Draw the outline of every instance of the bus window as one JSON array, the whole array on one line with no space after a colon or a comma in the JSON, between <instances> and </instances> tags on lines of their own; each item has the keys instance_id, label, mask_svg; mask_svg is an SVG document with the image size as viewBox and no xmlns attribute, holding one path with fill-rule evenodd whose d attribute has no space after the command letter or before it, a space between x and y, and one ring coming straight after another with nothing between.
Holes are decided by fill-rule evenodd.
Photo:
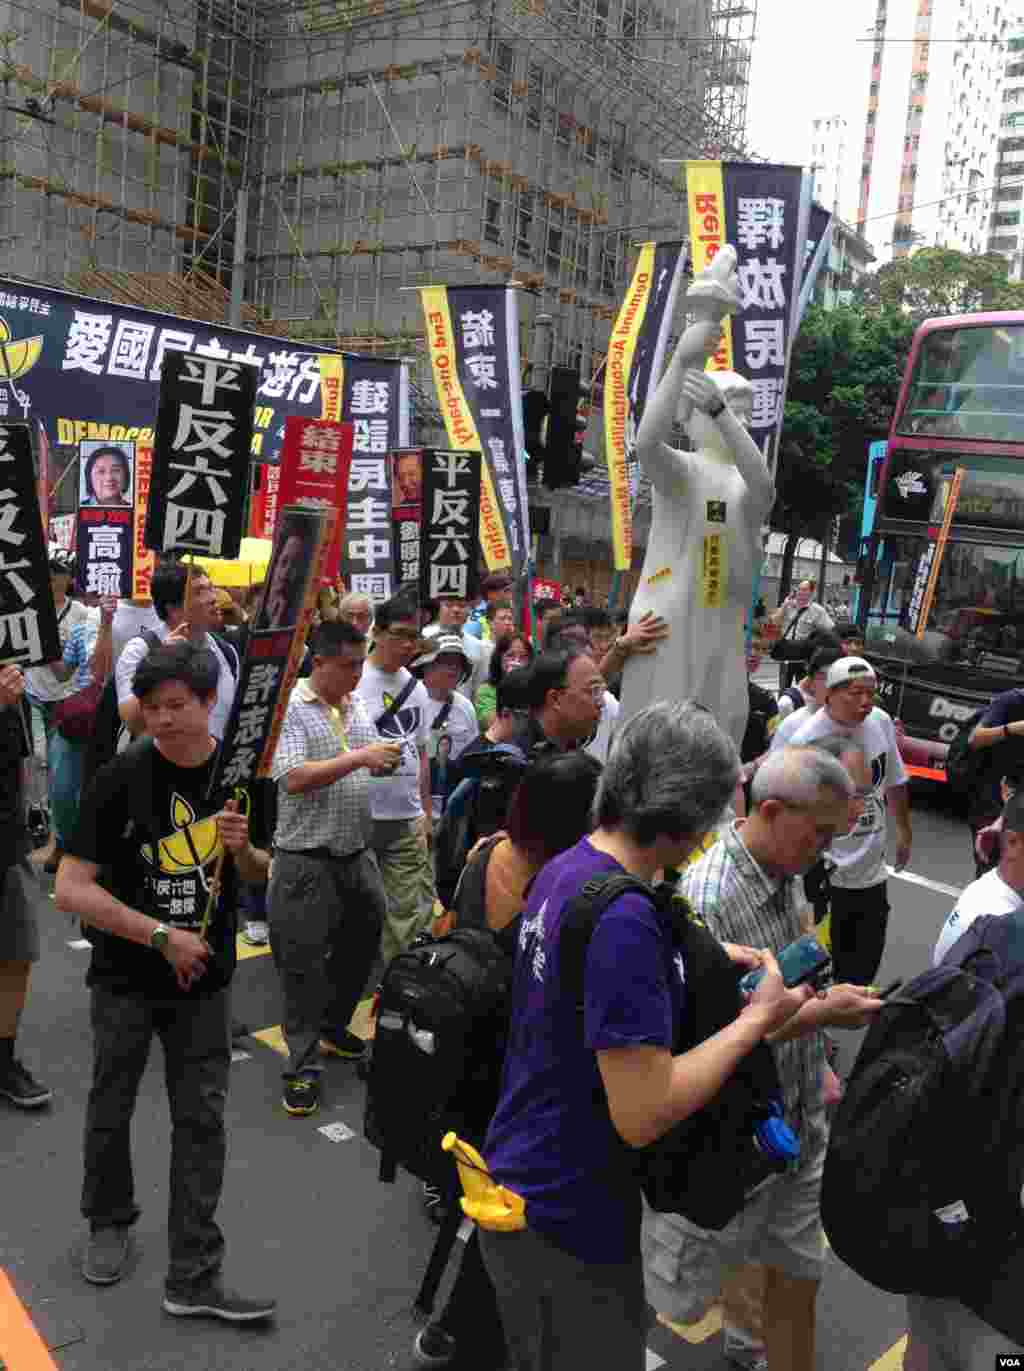
<instances>
[{"instance_id":1,"label":"bus window","mask_svg":"<svg viewBox=\"0 0 1024 1371\"><path fill-rule=\"evenodd\" d=\"M1006 324L934 330L923 337L916 357L903 408L897 418L894 431L901 434L1014 441L1024 441L1024 325Z\"/></svg>"}]
</instances>

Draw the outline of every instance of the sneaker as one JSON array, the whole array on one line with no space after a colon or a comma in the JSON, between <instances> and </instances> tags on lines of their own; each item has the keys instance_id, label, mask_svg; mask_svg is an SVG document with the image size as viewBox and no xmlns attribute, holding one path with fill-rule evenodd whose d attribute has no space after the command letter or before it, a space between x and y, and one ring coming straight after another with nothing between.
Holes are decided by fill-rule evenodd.
<instances>
[{"instance_id":1,"label":"sneaker","mask_svg":"<svg viewBox=\"0 0 1024 1371\"><path fill-rule=\"evenodd\" d=\"M29 1109L37 1108L48 1104L53 1098L53 1091L40 1084L19 1061L12 1059L9 1066L0 1071L0 1095L20 1108Z\"/></svg>"},{"instance_id":2,"label":"sneaker","mask_svg":"<svg viewBox=\"0 0 1024 1371\"><path fill-rule=\"evenodd\" d=\"M120 1280L126 1268L132 1248L132 1240L126 1227L107 1227L98 1228L90 1234L82 1264L82 1276L90 1283L97 1285L111 1285Z\"/></svg>"},{"instance_id":3,"label":"sneaker","mask_svg":"<svg viewBox=\"0 0 1024 1371\"><path fill-rule=\"evenodd\" d=\"M208 1316L235 1323L249 1322L268 1319L275 1315L276 1301L272 1299L259 1300L245 1297L224 1288L219 1281L211 1281L182 1292L165 1293L162 1303L163 1310L169 1314L182 1317Z\"/></svg>"},{"instance_id":4,"label":"sneaker","mask_svg":"<svg viewBox=\"0 0 1024 1371\"><path fill-rule=\"evenodd\" d=\"M413 1356L416 1364L425 1367L443 1367L453 1362L457 1352L457 1341L436 1323L430 1323L418 1332L414 1341Z\"/></svg>"},{"instance_id":5,"label":"sneaker","mask_svg":"<svg viewBox=\"0 0 1024 1371\"><path fill-rule=\"evenodd\" d=\"M318 1110L320 1103L321 1085L319 1073L311 1072L303 1072L286 1079L283 1095L283 1104L286 1111L292 1116L306 1116L314 1114Z\"/></svg>"},{"instance_id":6,"label":"sneaker","mask_svg":"<svg viewBox=\"0 0 1024 1371\"><path fill-rule=\"evenodd\" d=\"M243 942L250 946L266 946L269 942L269 930L267 921L247 921L245 927L240 936Z\"/></svg>"},{"instance_id":7,"label":"sneaker","mask_svg":"<svg viewBox=\"0 0 1024 1371\"><path fill-rule=\"evenodd\" d=\"M742 1342L738 1339L730 1338L727 1333L725 1340L724 1349L726 1360L740 1371L768 1371L768 1363L767 1358L762 1347Z\"/></svg>"},{"instance_id":8,"label":"sneaker","mask_svg":"<svg viewBox=\"0 0 1024 1371\"><path fill-rule=\"evenodd\" d=\"M366 1056L366 1042L346 1028L341 1034L336 1034L332 1038L320 1037L319 1048L322 1054L348 1060L358 1061Z\"/></svg>"}]
</instances>

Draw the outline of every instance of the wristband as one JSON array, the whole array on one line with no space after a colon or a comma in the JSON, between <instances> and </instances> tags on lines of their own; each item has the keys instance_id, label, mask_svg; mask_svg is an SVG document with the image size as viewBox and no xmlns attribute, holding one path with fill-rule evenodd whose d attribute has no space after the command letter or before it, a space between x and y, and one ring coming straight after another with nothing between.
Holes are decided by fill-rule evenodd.
<instances>
[{"instance_id":1,"label":"wristband","mask_svg":"<svg viewBox=\"0 0 1024 1371\"><path fill-rule=\"evenodd\" d=\"M708 409L707 413L710 418L716 419L721 415L725 408L725 402L719 399L716 407Z\"/></svg>"}]
</instances>

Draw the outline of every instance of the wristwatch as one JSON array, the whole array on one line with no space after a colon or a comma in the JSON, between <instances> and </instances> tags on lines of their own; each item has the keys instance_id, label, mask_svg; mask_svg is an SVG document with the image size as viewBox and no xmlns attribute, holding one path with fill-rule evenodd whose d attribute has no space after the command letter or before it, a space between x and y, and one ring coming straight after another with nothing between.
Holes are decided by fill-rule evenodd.
<instances>
[{"instance_id":1,"label":"wristwatch","mask_svg":"<svg viewBox=\"0 0 1024 1371\"><path fill-rule=\"evenodd\" d=\"M719 399L716 406L707 410L708 416L713 419L717 419L725 409L725 402Z\"/></svg>"},{"instance_id":2,"label":"wristwatch","mask_svg":"<svg viewBox=\"0 0 1024 1371\"><path fill-rule=\"evenodd\" d=\"M162 954L165 952L169 942L169 930L167 926L159 922L152 932L150 939L150 947Z\"/></svg>"}]
</instances>

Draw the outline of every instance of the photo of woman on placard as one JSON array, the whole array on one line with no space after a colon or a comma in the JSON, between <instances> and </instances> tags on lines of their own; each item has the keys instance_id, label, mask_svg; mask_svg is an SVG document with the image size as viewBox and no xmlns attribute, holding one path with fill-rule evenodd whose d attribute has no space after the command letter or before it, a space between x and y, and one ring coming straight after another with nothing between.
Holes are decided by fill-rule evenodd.
<instances>
[{"instance_id":1,"label":"photo of woman on placard","mask_svg":"<svg viewBox=\"0 0 1024 1371\"><path fill-rule=\"evenodd\" d=\"M134 443L112 443L95 440L84 440L79 444L80 460L80 506L125 508L132 505Z\"/></svg>"},{"instance_id":2,"label":"photo of woman on placard","mask_svg":"<svg viewBox=\"0 0 1024 1371\"><path fill-rule=\"evenodd\" d=\"M422 469L422 451L416 450L399 452L393 455L393 471L392 502L394 515L399 518L418 518L422 501L423 474Z\"/></svg>"},{"instance_id":3,"label":"photo of woman on placard","mask_svg":"<svg viewBox=\"0 0 1024 1371\"><path fill-rule=\"evenodd\" d=\"M254 631L271 631L293 627L301 613L307 570L313 558L318 525L316 520L299 515L284 515L282 523L281 537L267 577L265 598Z\"/></svg>"}]
</instances>

